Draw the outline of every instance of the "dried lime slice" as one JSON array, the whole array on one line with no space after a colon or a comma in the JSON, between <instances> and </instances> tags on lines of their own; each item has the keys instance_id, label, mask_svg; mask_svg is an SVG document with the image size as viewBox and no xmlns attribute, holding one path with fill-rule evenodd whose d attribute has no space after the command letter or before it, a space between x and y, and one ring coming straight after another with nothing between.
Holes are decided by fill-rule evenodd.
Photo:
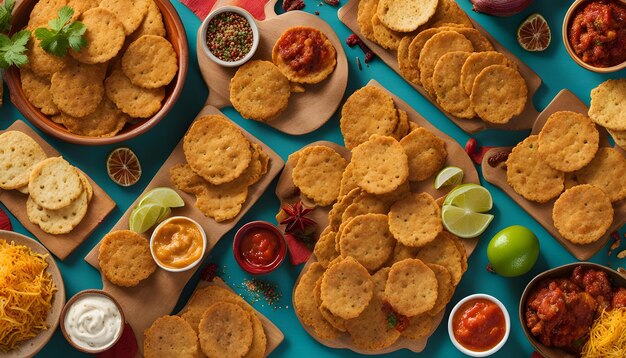
<instances>
[{"instance_id":1,"label":"dried lime slice","mask_svg":"<svg viewBox=\"0 0 626 358\"><path fill-rule=\"evenodd\" d=\"M115 149L108 155L106 164L107 168L107 173L111 179L118 185L126 187L130 186L138 182L141 176L142 172L141 166L137 156L129 147L121 147L116 149Z\"/></svg>"},{"instance_id":2,"label":"dried lime slice","mask_svg":"<svg viewBox=\"0 0 626 358\"><path fill-rule=\"evenodd\" d=\"M521 23L517 31L517 40L521 47L528 51L543 51L549 47L551 40L551 32L548 24L545 18L541 15L537 13L532 14Z\"/></svg>"}]
</instances>

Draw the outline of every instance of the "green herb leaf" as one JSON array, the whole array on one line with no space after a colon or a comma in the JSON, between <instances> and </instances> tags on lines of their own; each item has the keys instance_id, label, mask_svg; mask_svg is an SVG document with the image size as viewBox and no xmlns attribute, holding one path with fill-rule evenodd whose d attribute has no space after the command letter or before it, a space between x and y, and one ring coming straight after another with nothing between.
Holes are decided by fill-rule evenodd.
<instances>
[{"instance_id":1,"label":"green herb leaf","mask_svg":"<svg viewBox=\"0 0 626 358\"><path fill-rule=\"evenodd\" d=\"M393 313L392 313L388 315L387 320L388 328L391 329L396 327L397 322L397 318L395 314Z\"/></svg>"},{"instance_id":2,"label":"green herb leaf","mask_svg":"<svg viewBox=\"0 0 626 358\"><path fill-rule=\"evenodd\" d=\"M11 28L12 14L13 9L15 5L15 0L5 0L3 4L0 7L0 32L4 33L9 32Z\"/></svg>"},{"instance_id":3,"label":"green herb leaf","mask_svg":"<svg viewBox=\"0 0 626 358\"><path fill-rule=\"evenodd\" d=\"M49 29L45 28L39 28L35 30L35 35L40 41L40 46L47 52L59 57L65 57L70 47L76 51L87 46L87 41L84 35L86 31L86 26L80 21L69 22L75 12L70 6L65 6L60 9L58 18L49 21Z\"/></svg>"},{"instance_id":4,"label":"green herb leaf","mask_svg":"<svg viewBox=\"0 0 626 358\"><path fill-rule=\"evenodd\" d=\"M27 63L28 63L28 58L25 54L27 50L26 46L30 37L30 31L26 30L23 30L16 33L10 38L4 34L0 34L0 67L5 69L13 65L19 67Z\"/></svg>"}]
</instances>

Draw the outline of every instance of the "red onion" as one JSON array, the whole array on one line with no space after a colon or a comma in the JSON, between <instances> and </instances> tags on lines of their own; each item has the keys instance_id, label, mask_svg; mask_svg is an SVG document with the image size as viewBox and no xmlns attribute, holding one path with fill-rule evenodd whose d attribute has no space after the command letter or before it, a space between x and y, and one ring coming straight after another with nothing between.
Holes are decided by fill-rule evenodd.
<instances>
[{"instance_id":1,"label":"red onion","mask_svg":"<svg viewBox=\"0 0 626 358\"><path fill-rule=\"evenodd\" d=\"M502 17L514 15L522 11L526 8L531 4L532 4L533 0L470 0L473 5L473 10L477 12L495 16L500 16Z\"/></svg>"}]
</instances>

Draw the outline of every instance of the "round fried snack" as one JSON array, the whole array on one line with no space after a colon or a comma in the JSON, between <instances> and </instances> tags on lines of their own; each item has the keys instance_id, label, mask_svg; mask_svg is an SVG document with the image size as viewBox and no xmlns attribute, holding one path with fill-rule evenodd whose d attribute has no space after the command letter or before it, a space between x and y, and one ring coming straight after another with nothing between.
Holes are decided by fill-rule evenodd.
<instances>
[{"instance_id":1,"label":"round fried snack","mask_svg":"<svg viewBox=\"0 0 626 358\"><path fill-rule=\"evenodd\" d=\"M53 74L62 70L68 62L66 57L62 58L48 53L40 46L40 40L35 35L33 31L27 45L28 64L20 68L20 70L29 69L37 75L49 80Z\"/></svg>"},{"instance_id":2,"label":"round fried snack","mask_svg":"<svg viewBox=\"0 0 626 358\"><path fill-rule=\"evenodd\" d=\"M350 335L353 343L357 348L370 351L375 351L383 349L390 346L395 343L400 336L400 332L393 327L389 327L387 315L382 309L383 303L382 293L376 292L363 312L357 317L346 321L345 325L347 331Z\"/></svg>"},{"instance_id":3,"label":"round fried snack","mask_svg":"<svg viewBox=\"0 0 626 358\"><path fill-rule=\"evenodd\" d=\"M52 99L61 111L75 117L84 117L94 112L100 103L104 95L103 76L103 72L101 66L85 64L78 62L72 62L59 71L53 74L51 80L51 87Z\"/></svg>"},{"instance_id":4,"label":"round fried snack","mask_svg":"<svg viewBox=\"0 0 626 358\"><path fill-rule=\"evenodd\" d=\"M316 304L323 318L332 326L336 329L341 332L346 332L345 324L346 320L342 318L338 317L334 315L327 309L321 306L321 288L322 276L317 281L315 285L314 292L314 296Z\"/></svg>"},{"instance_id":5,"label":"round fried snack","mask_svg":"<svg viewBox=\"0 0 626 358\"><path fill-rule=\"evenodd\" d=\"M276 42L272 51L272 60L278 68L291 82L312 84L321 82L326 78L334 71L336 64L336 50L324 33L312 27L302 26L296 26L286 30Z\"/></svg>"},{"instance_id":6,"label":"round fried snack","mask_svg":"<svg viewBox=\"0 0 626 358\"><path fill-rule=\"evenodd\" d=\"M65 207L78 198L83 191L83 187L79 176L76 169L61 157L51 157L43 160L33 166L29 176L28 186L30 195L35 203L49 210L56 210Z\"/></svg>"},{"instance_id":7,"label":"round fried snack","mask_svg":"<svg viewBox=\"0 0 626 358\"><path fill-rule=\"evenodd\" d=\"M146 358L178 357L185 358L192 358L197 357L199 350L198 339L195 332L189 324L183 319L177 316L164 316L155 320L151 326L144 331L144 346L143 353Z\"/></svg>"},{"instance_id":8,"label":"round fried snack","mask_svg":"<svg viewBox=\"0 0 626 358\"><path fill-rule=\"evenodd\" d=\"M202 352L209 358L234 357L243 357L249 351L252 344L253 334L252 323L249 314L243 309L235 304L224 302L219 302L212 305L205 311L199 324L199 339Z\"/></svg>"},{"instance_id":9,"label":"round fried snack","mask_svg":"<svg viewBox=\"0 0 626 358\"><path fill-rule=\"evenodd\" d=\"M385 288L385 298L397 313L410 317L427 312L433 308L436 302L438 293L438 282L435 273L424 263L418 259L406 259L392 265L389 274Z\"/></svg>"},{"instance_id":10,"label":"round fried snack","mask_svg":"<svg viewBox=\"0 0 626 358\"><path fill-rule=\"evenodd\" d=\"M107 9L116 15L123 26L127 36L131 34L140 26L148 11L150 0L101 0L99 7Z\"/></svg>"},{"instance_id":11,"label":"round fried snack","mask_svg":"<svg viewBox=\"0 0 626 358\"><path fill-rule=\"evenodd\" d=\"M428 25L432 24L434 28L434 26L440 23L452 23L467 27L473 27L473 25L466 13L459 7L455 0L439 0L435 13L429 21Z\"/></svg>"},{"instance_id":12,"label":"round fried snack","mask_svg":"<svg viewBox=\"0 0 626 358\"><path fill-rule=\"evenodd\" d=\"M409 325L401 332L401 336L410 339L414 340L418 340L428 336L433 328L433 319L428 313L424 313L419 315L415 316L409 318Z\"/></svg>"},{"instance_id":13,"label":"round fried snack","mask_svg":"<svg viewBox=\"0 0 626 358\"><path fill-rule=\"evenodd\" d=\"M414 247L422 247L434 240L443 229L441 217L441 210L432 197L427 193L412 193L404 199L398 201L393 204L389 213L389 229L395 238L404 245Z\"/></svg>"},{"instance_id":14,"label":"round fried snack","mask_svg":"<svg viewBox=\"0 0 626 358\"><path fill-rule=\"evenodd\" d=\"M380 20L377 14L374 14L371 20L372 24L372 28L374 37L373 41L381 46L386 49L391 50L397 50L399 43L402 38L404 34L399 32L394 31L385 26Z\"/></svg>"},{"instance_id":15,"label":"round fried snack","mask_svg":"<svg viewBox=\"0 0 626 358\"><path fill-rule=\"evenodd\" d=\"M86 191L83 191L78 198L66 206L57 210L48 210L35 203L29 195L26 207L29 221L38 225L41 229L47 233L55 235L67 234L72 231L75 227L79 225L87 212L88 206L88 196Z\"/></svg>"},{"instance_id":16,"label":"round fried snack","mask_svg":"<svg viewBox=\"0 0 626 358\"><path fill-rule=\"evenodd\" d=\"M316 262L312 262L301 276L294 290L294 305L295 311L298 317L304 325L313 327L317 336L327 339L335 339L342 333L337 330L329 323L325 319L318 308L315 298L315 288L317 281L321 278L325 271L324 267Z\"/></svg>"},{"instance_id":17,"label":"round fried snack","mask_svg":"<svg viewBox=\"0 0 626 358\"><path fill-rule=\"evenodd\" d=\"M377 9L377 14L383 24L391 30L402 32L410 32L415 30L420 26L425 24L434 14L439 0L407 0L403 1L385 0L380 0Z\"/></svg>"},{"instance_id":18,"label":"round fried snack","mask_svg":"<svg viewBox=\"0 0 626 358\"><path fill-rule=\"evenodd\" d=\"M362 191L358 187L353 189L347 194L340 198L333 206L329 213L329 224L332 230L338 232L340 226L342 222L342 217L346 209L353 203L354 199L360 195ZM350 167L351 163L347 166Z\"/></svg>"},{"instance_id":19,"label":"round fried snack","mask_svg":"<svg viewBox=\"0 0 626 358\"><path fill-rule=\"evenodd\" d=\"M411 36L404 36L399 43L397 53L397 58L399 70L402 76L403 77L410 82L419 84L419 70L417 66L417 62L412 61L409 56L409 51L410 45L415 37Z\"/></svg>"},{"instance_id":20,"label":"round fried snack","mask_svg":"<svg viewBox=\"0 0 626 358\"><path fill-rule=\"evenodd\" d=\"M438 283L437 298L434 306L431 310L427 312L428 315L433 316L437 315L442 309L445 309L445 307L451 298L454 292L454 287L452 284L452 280L451 275L447 268L443 266L435 264L428 263L427 265L435 274Z\"/></svg>"},{"instance_id":21,"label":"round fried snack","mask_svg":"<svg viewBox=\"0 0 626 358\"><path fill-rule=\"evenodd\" d=\"M446 267L450 273L453 286L456 286L460 281L464 272L464 266L463 261L465 258L462 252L460 252L450 234L444 231L438 235L436 239L432 241L422 248L415 254L415 258L421 260L425 263L437 264Z\"/></svg>"},{"instance_id":22,"label":"round fried snack","mask_svg":"<svg viewBox=\"0 0 626 358\"><path fill-rule=\"evenodd\" d=\"M289 98L291 93L289 81L273 63L268 61L254 60L248 62L239 68L231 80L230 85L230 100L234 107L244 118L262 121L269 121L275 118L287 108Z\"/></svg>"},{"instance_id":23,"label":"round fried snack","mask_svg":"<svg viewBox=\"0 0 626 358\"><path fill-rule=\"evenodd\" d=\"M409 172L408 180L413 181L421 181L429 178L441 170L445 164L447 156L447 152L445 148L445 141L436 136L425 128L417 128L399 141L408 158Z\"/></svg>"},{"instance_id":24,"label":"round fried snack","mask_svg":"<svg viewBox=\"0 0 626 358\"><path fill-rule=\"evenodd\" d=\"M368 40L375 41L372 23L372 18L376 12L377 8L378 0L363 0L358 2L357 21L361 32Z\"/></svg>"},{"instance_id":25,"label":"round fried snack","mask_svg":"<svg viewBox=\"0 0 626 358\"><path fill-rule=\"evenodd\" d=\"M340 252L342 257L352 257L370 271L375 271L385 263L393 251L395 243L393 235L389 232L388 219L387 215L370 213L356 217L347 224L341 234L340 241Z\"/></svg>"},{"instance_id":26,"label":"round fried snack","mask_svg":"<svg viewBox=\"0 0 626 358\"><path fill-rule=\"evenodd\" d=\"M470 99L462 87L461 80L461 70L466 60L470 56L470 52L461 52L457 51L448 53L442 56L434 67L433 78L434 87L437 103L446 111L459 118L471 119L476 115L470 103Z\"/></svg>"},{"instance_id":27,"label":"round fried snack","mask_svg":"<svg viewBox=\"0 0 626 358\"><path fill-rule=\"evenodd\" d=\"M378 270L375 274L372 275L372 280L374 284L375 296L376 294L383 295L384 295L384 292L387 280L389 275L390 267L382 267L382 268Z\"/></svg>"},{"instance_id":28,"label":"round fried snack","mask_svg":"<svg viewBox=\"0 0 626 358\"><path fill-rule=\"evenodd\" d=\"M236 304L243 308L247 306L246 302L238 295L222 287L215 285L210 285L205 287L199 288L195 291L185 307L179 315L189 323L195 332L197 332L199 324L205 311L213 304L217 302L226 302Z\"/></svg>"},{"instance_id":29,"label":"round fried snack","mask_svg":"<svg viewBox=\"0 0 626 358\"><path fill-rule=\"evenodd\" d=\"M452 28L446 27L441 27L437 28L429 28L419 32L411 41L408 48L408 56L407 61L409 66L411 70L409 81L415 84L419 85L421 84L420 79L419 60L421 52L426 42L436 34L443 31L452 30Z\"/></svg>"},{"instance_id":30,"label":"round fried snack","mask_svg":"<svg viewBox=\"0 0 626 358\"><path fill-rule=\"evenodd\" d=\"M375 134L386 135L391 135L397 125L398 119L398 115L392 97L386 92L378 87L370 86L365 86L352 94L346 101L342 109L340 121L340 127L345 144L348 149L352 149L369 139L371 135Z\"/></svg>"},{"instance_id":31,"label":"round fried snack","mask_svg":"<svg viewBox=\"0 0 626 358\"><path fill-rule=\"evenodd\" d=\"M35 165L47 158L47 156L39 144L29 136L20 131L6 131L0 135L0 169L0 188L7 190L17 189L28 185L30 173Z\"/></svg>"},{"instance_id":32,"label":"round fried snack","mask_svg":"<svg viewBox=\"0 0 626 358\"><path fill-rule=\"evenodd\" d=\"M76 170L80 178L83 188L87 195L87 199L88 203L91 202L93 195L93 188L89 180L85 174L81 171L78 169Z\"/></svg>"},{"instance_id":33,"label":"round fried snack","mask_svg":"<svg viewBox=\"0 0 626 358\"><path fill-rule=\"evenodd\" d=\"M327 226L320 235L320 236L316 243L313 251L317 260L323 267L327 268L330 262L339 256L339 254L335 248L335 242L337 233L333 231L330 226Z\"/></svg>"},{"instance_id":34,"label":"round fried snack","mask_svg":"<svg viewBox=\"0 0 626 358\"><path fill-rule=\"evenodd\" d=\"M572 178L574 183L583 184L591 184L603 190L609 197L612 203L626 198L626 182L624 179L626 176L626 158L616 150L612 148L600 148L592 161L585 167L573 173Z\"/></svg>"},{"instance_id":35,"label":"round fried snack","mask_svg":"<svg viewBox=\"0 0 626 358\"><path fill-rule=\"evenodd\" d=\"M119 230L111 232L104 236L100 244L98 258L101 271L109 281L116 285L126 287L133 287L139 284L143 280L149 277L156 270L156 265L150 253L149 241L138 234L129 230Z\"/></svg>"},{"instance_id":36,"label":"round fried snack","mask_svg":"<svg viewBox=\"0 0 626 358\"><path fill-rule=\"evenodd\" d=\"M327 308L330 312L339 317L346 319L354 318L360 315L368 305L372 297L374 288L373 283L367 269L352 257L348 257L337 263L330 265L322 277L321 293L322 307Z\"/></svg>"},{"instance_id":37,"label":"round fried snack","mask_svg":"<svg viewBox=\"0 0 626 358\"><path fill-rule=\"evenodd\" d=\"M571 188L565 191L556 201L553 208L552 216L555 226L561 235L567 240L576 244L589 244L595 242L605 235L613 221L614 211L609 196L601 189L595 186L587 184L583 184Z\"/></svg>"},{"instance_id":38,"label":"round fried snack","mask_svg":"<svg viewBox=\"0 0 626 358\"><path fill-rule=\"evenodd\" d=\"M458 51L469 52L473 52L474 48L471 42L464 36L454 31L443 31L433 35L431 38L426 41L420 53L418 65L420 72L420 81L423 86L429 93L434 94L433 74L435 66L440 58L446 53Z\"/></svg>"},{"instance_id":39,"label":"round fried snack","mask_svg":"<svg viewBox=\"0 0 626 358\"><path fill-rule=\"evenodd\" d=\"M531 135L513 149L506 162L507 170L507 181L518 194L529 200L541 203L546 202L558 196L564 190L564 173L550 167L544 160L538 150L539 144L539 140L537 135Z\"/></svg>"},{"instance_id":40,"label":"round fried snack","mask_svg":"<svg viewBox=\"0 0 626 358\"><path fill-rule=\"evenodd\" d=\"M129 78L119 69L115 69L105 81L106 93L108 98L122 111L135 118L149 118L158 112L162 107L162 101L165 96L165 87L152 89L148 89L133 85Z\"/></svg>"},{"instance_id":41,"label":"round fried snack","mask_svg":"<svg viewBox=\"0 0 626 358\"><path fill-rule=\"evenodd\" d=\"M73 8L75 12L72 19L74 20L79 19L80 15L91 9L95 8L99 6L100 0L67 0L67 5Z\"/></svg>"},{"instance_id":42,"label":"round fried snack","mask_svg":"<svg viewBox=\"0 0 626 358\"><path fill-rule=\"evenodd\" d=\"M358 216L370 213L377 214L384 214L388 213L390 205L383 201L380 196L369 194L362 191L358 196L354 198L353 202L347 206L342 215L341 220L343 224ZM340 228L341 231L344 228Z\"/></svg>"},{"instance_id":43,"label":"round fried snack","mask_svg":"<svg viewBox=\"0 0 626 358\"><path fill-rule=\"evenodd\" d=\"M147 14L138 29L129 36L129 39L131 43L140 37L144 35L154 35L164 37L166 36L166 30L163 22L163 18L160 10L158 6L154 0L150 0Z\"/></svg>"},{"instance_id":44,"label":"round fried snack","mask_svg":"<svg viewBox=\"0 0 626 358\"><path fill-rule=\"evenodd\" d=\"M103 8L96 8L85 11L81 16L81 21L87 28L84 35L88 45L78 51L71 50L70 55L75 59L81 62L89 64L102 63L107 61L116 56L123 46L126 37L122 23L117 18L113 13Z\"/></svg>"},{"instance_id":45,"label":"round fried snack","mask_svg":"<svg viewBox=\"0 0 626 358\"><path fill-rule=\"evenodd\" d=\"M383 194L392 192L407 180L409 172L407 156L402 146L398 141L391 137L377 135L373 135L368 141L361 144L352 150L352 161L354 164L354 173L356 181L360 188L372 194Z\"/></svg>"},{"instance_id":46,"label":"round fried snack","mask_svg":"<svg viewBox=\"0 0 626 358\"><path fill-rule=\"evenodd\" d=\"M622 131L626 130L626 117L623 116L626 111L626 79L609 79L598 86L591 91L591 100L588 115L597 124L611 130Z\"/></svg>"},{"instance_id":47,"label":"round fried snack","mask_svg":"<svg viewBox=\"0 0 626 358\"><path fill-rule=\"evenodd\" d=\"M171 43L166 39L160 36L152 35L145 35L132 42L122 57L122 69L124 73L131 81L134 85L145 88L158 88L168 85L174 78L178 70L177 55Z\"/></svg>"},{"instance_id":48,"label":"round fried snack","mask_svg":"<svg viewBox=\"0 0 626 358\"><path fill-rule=\"evenodd\" d=\"M22 88L28 101L36 107L40 109L43 114L50 115L55 115L59 113L58 107L54 104L50 90L50 81L42 77L38 76L28 69L20 69L20 75Z\"/></svg>"},{"instance_id":49,"label":"round fried snack","mask_svg":"<svg viewBox=\"0 0 626 358\"><path fill-rule=\"evenodd\" d=\"M565 172L571 172L580 169L589 163L594 157L599 147L599 133L594 124L586 115L569 111L560 111L554 113L550 116L539 134L538 142L539 146L538 150L544 161L553 168Z\"/></svg>"},{"instance_id":50,"label":"round fried snack","mask_svg":"<svg viewBox=\"0 0 626 358\"><path fill-rule=\"evenodd\" d=\"M502 65L514 68L515 66L506 56L499 52L495 51L487 51L483 52L479 52L471 53L463 65L461 71L461 81L463 89L468 96L471 95L472 90L475 78L479 75L482 70L491 65Z\"/></svg>"},{"instance_id":51,"label":"round fried snack","mask_svg":"<svg viewBox=\"0 0 626 358\"><path fill-rule=\"evenodd\" d=\"M491 65L482 70L479 75L475 78L470 97L470 102L478 116L486 122L497 124L502 124L507 123L514 117L522 113L525 107L528 95L528 91L525 80L517 70L504 65Z\"/></svg>"},{"instance_id":52,"label":"round fried snack","mask_svg":"<svg viewBox=\"0 0 626 358\"><path fill-rule=\"evenodd\" d=\"M305 196L311 199L318 205L323 206L327 206L333 203L338 197L343 173L347 165L346 161L343 157L330 147L318 145L305 148L302 150L298 161L292 172L292 178L294 183L301 191Z\"/></svg>"},{"instance_id":53,"label":"round fried snack","mask_svg":"<svg viewBox=\"0 0 626 358\"><path fill-rule=\"evenodd\" d=\"M342 198L355 188L359 188L354 178L353 165L352 163L348 163L342 175L340 186L340 190L338 199Z\"/></svg>"},{"instance_id":54,"label":"round fried snack","mask_svg":"<svg viewBox=\"0 0 626 358\"><path fill-rule=\"evenodd\" d=\"M458 27L453 30L459 33L466 37L472 44L475 52L495 51L492 45L486 37L482 35L482 33L474 28L462 27Z\"/></svg>"},{"instance_id":55,"label":"round fried snack","mask_svg":"<svg viewBox=\"0 0 626 358\"><path fill-rule=\"evenodd\" d=\"M192 169L211 184L218 185L232 181L240 176L248 167L252 158L252 153L249 142L238 127L222 115L207 115L196 120L185 135L183 143L183 149L187 160Z\"/></svg>"},{"instance_id":56,"label":"round fried snack","mask_svg":"<svg viewBox=\"0 0 626 358\"><path fill-rule=\"evenodd\" d=\"M621 131L607 130L615 142L615 144L624 150L626 150L626 131Z\"/></svg>"},{"instance_id":57,"label":"round fried snack","mask_svg":"<svg viewBox=\"0 0 626 358\"><path fill-rule=\"evenodd\" d=\"M70 132L79 135L93 137L111 137L117 134L125 125L129 121L129 117L118 109L109 99L105 97L95 112L82 118L76 118L61 112L61 120Z\"/></svg>"},{"instance_id":58,"label":"round fried snack","mask_svg":"<svg viewBox=\"0 0 626 358\"><path fill-rule=\"evenodd\" d=\"M48 25L48 21L57 17L60 9L64 6L68 5L68 0L39 0L34 6L31 12L28 24L28 28L35 29L42 26L47 27Z\"/></svg>"}]
</instances>

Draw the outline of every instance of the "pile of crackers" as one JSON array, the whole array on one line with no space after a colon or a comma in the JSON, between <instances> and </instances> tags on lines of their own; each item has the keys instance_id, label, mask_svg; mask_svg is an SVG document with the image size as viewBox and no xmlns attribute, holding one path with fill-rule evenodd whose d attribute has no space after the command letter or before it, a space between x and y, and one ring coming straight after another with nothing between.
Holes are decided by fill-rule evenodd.
<instances>
[{"instance_id":1,"label":"pile of crackers","mask_svg":"<svg viewBox=\"0 0 626 358\"><path fill-rule=\"evenodd\" d=\"M287 29L275 43L272 53L272 61L256 60L250 61L238 68L230 83L230 100L234 107L244 118L258 121L267 122L274 120L288 107L289 99L292 92L297 93L305 92L304 84L314 84L324 81L336 68L336 50L328 38L320 31L311 27L299 26ZM292 32L303 32L311 32L322 39L327 57L319 60L322 62L319 70L301 73L291 69L288 62L281 57L279 49L280 42ZM304 52L316 53L317 49L305 49L312 44L305 43L294 43L294 47L301 46Z\"/></svg>"},{"instance_id":2,"label":"pile of crackers","mask_svg":"<svg viewBox=\"0 0 626 358\"><path fill-rule=\"evenodd\" d=\"M145 358L170 356L183 357L197 357L203 354L211 358L233 357L256 358L265 357L267 338L261 320L255 310L239 296L228 290L215 285L211 285L196 290L186 306L178 316L165 316L157 319L144 333L144 354Z\"/></svg>"},{"instance_id":3,"label":"pile of crackers","mask_svg":"<svg viewBox=\"0 0 626 358\"><path fill-rule=\"evenodd\" d=\"M133 287L138 285L142 281L146 279L155 271L157 266L151 254L149 241L141 235L129 230L116 230L105 235L100 244L98 257L100 269L106 278L112 283L118 286L125 287Z\"/></svg>"},{"instance_id":4,"label":"pile of crackers","mask_svg":"<svg viewBox=\"0 0 626 358\"><path fill-rule=\"evenodd\" d=\"M173 80L178 70L178 58L171 43L167 40L161 12L153 0L41 0L33 7L28 26L33 34L28 45L29 64L20 69L22 89L28 101L57 123L63 125L69 132L79 135L93 137L110 137L116 135L128 122L133 123L151 117L161 109L166 87ZM79 51L70 50L67 57L58 57L43 50L34 34L36 28L48 26L48 21L57 17L59 9L67 4L75 10L74 19L84 23L87 29L85 35L88 45Z\"/></svg>"},{"instance_id":5,"label":"pile of crackers","mask_svg":"<svg viewBox=\"0 0 626 358\"><path fill-rule=\"evenodd\" d=\"M591 105L588 113L590 117L596 124L605 128L613 138L616 145L626 150L626 121L623 116L626 110L626 79L610 79L601 84L591 92Z\"/></svg>"},{"instance_id":6,"label":"pile of crackers","mask_svg":"<svg viewBox=\"0 0 626 358\"><path fill-rule=\"evenodd\" d=\"M614 213L613 204L626 198L626 183L623 178L626 173L626 158L614 148L599 146L600 135L593 121L586 115L568 111L560 111L552 114L538 135L531 135L513 149L506 162L507 180L516 193L531 201L545 203L557 198L553 205L552 217L555 226L563 238L575 244L589 244L595 242L605 235L613 221Z\"/></svg>"},{"instance_id":7,"label":"pile of crackers","mask_svg":"<svg viewBox=\"0 0 626 358\"><path fill-rule=\"evenodd\" d=\"M26 208L28 219L46 232L54 235L67 234L78 226L87 213L89 204L93 195L93 189L87 177L79 170L60 157L48 158L41 146L29 136L20 131L8 131L0 135L0 188L6 190L16 190L29 196L26 202Z\"/></svg>"},{"instance_id":8,"label":"pile of crackers","mask_svg":"<svg viewBox=\"0 0 626 358\"><path fill-rule=\"evenodd\" d=\"M458 6L454 0L403 1L381 0L364 0L359 2L358 15L358 23L362 34L370 40L389 50L397 51L397 59L401 75L411 83L422 86L427 92L445 111L458 118L465 119L479 118L486 122L497 124L504 124L523 112L527 102L528 90L524 79L519 72L515 63L499 52L495 51L491 43L479 31L475 29L467 16Z\"/></svg>"},{"instance_id":9,"label":"pile of crackers","mask_svg":"<svg viewBox=\"0 0 626 358\"><path fill-rule=\"evenodd\" d=\"M206 115L195 120L183 139L183 150L187 162L174 165L170 170L170 180L180 190L196 196L195 206L206 216L213 218L217 223L233 219L238 215L247 199L249 187L257 183L268 170L269 157L257 143L251 143L239 128L223 115Z\"/></svg>"}]
</instances>

